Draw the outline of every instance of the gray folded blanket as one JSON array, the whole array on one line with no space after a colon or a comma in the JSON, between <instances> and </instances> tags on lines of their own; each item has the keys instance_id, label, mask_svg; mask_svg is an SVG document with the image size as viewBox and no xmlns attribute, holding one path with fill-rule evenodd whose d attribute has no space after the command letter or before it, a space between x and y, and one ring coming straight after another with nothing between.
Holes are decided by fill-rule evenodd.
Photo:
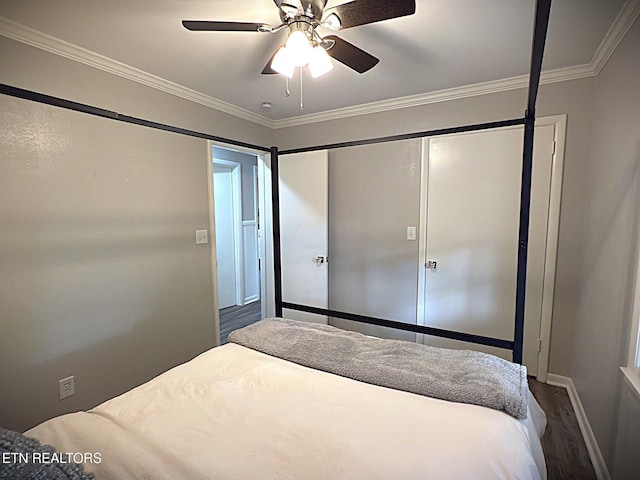
<instances>
[{"instance_id":1,"label":"gray folded blanket","mask_svg":"<svg viewBox=\"0 0 640 480\"><path fill-rule=\"evenodd\" d=\"M35 439L25 436L18 432L0 428L0 480L94 480L94 475L83 471L82 465L69 462L68 455L58 453L52 446L42 445Z\"/></svg>"},{"instance_id":2,"label":"gray folded blanket","mask_svg":"<svg viewBox=\"0 0 640 480\"><path fill-rule=\"evenodd\" d=\"M526 367L505 360L492 355L474 351L437 348L405 341L375 338L325 325L275 318L269 318L233 332L229 335L229 341L294 363L372 384L445 400L478 405L506 412L516 418L523 419L527 417L528 388Z\"/></svg>"}]
</instances>

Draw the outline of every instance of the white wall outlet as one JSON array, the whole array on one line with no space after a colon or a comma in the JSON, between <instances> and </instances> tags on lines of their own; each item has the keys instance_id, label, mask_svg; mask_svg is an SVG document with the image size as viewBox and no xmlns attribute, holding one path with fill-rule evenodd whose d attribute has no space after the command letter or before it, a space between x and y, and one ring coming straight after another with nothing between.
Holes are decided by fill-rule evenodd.
<instances>
[{"instance_id":1,"label":"white wall outlet","mask_svg":"<svg viewBox=\"0 0 640 480\"><path fill-rule=\"evenodd\" d=\"M416 240L417 236L416 227L414 226L408 226L407 229L407 240L414 241Z\"/></svg>"},{"instance_id":2,"label":"white wall outlet","mask_svg":"<svg viewBox=\"0 0 640 480\"><path fill-rule=\"evenodd\" d=\"M208 232L205 228L205 230L197 230L195 231L196 235L196 245L204 244L208 244Z\"/></svg>"},{"instance_id":3,"label":"white wall outlet","mask_svg":"<svg viewBox=\"0 0 640 480\"><path fill-rule=\"evenodd\" d=\"M61 400L70 396L75 395L75 390L74 375L66 378L59 380L59 396L60 400Z\"/></svg>"}]
</instances>

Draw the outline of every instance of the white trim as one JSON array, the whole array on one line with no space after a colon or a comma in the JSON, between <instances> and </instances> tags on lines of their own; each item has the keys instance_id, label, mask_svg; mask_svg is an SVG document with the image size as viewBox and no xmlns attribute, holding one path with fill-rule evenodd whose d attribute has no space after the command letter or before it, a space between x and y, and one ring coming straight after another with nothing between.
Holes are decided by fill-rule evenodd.
<instances>
[{"instance_id":1,"label":"white trim","mask_svg":"<svg viewBox=\"0 0 640 480\"><path fill-rule=\"evenodd\" d=\"M596 51L590 63L596 75L602 70L610 57L640 14L640 1L636 0L627 0L621 9L608 32Z\"/></svg>"},{"instance_id":2,"label":"white trim","mask_svg":"<svg viewBox=\"0 0 640 480\"><path fill-rule=\"evenodd\" d=\"M260 298L259 284L254 294L249 295L247 284L247 278L251 275L260 274L257 267L258 251L258 233L257 229L258 225L256 220L242 220L243 242L243 252L245 261L243 266L243 270L245 273L243 287L243 306L261 299ZM249 262L247 260L248 255L256 260L255 269L249 269L248 266ZM253 250L249 250L247 246L247 241L251 241ZM255 195L255 186L254 189L254 211L257 198Z\"/></svg>"},{"instance_id":3,"label":"white trim","mask_svg":"<svg viewBox=\"0 0 640 480\"><path fill-rule=\"evenodd\" d=\"M215 212L214 206L213 179L213 160L212 156L213 150L211 141L207 141L207 152L208 200L209 233L210 243L210 263L212 279L213 318L214 332L214 346L220 346L220 326L218 290L217 272L216 249Z\"/></svg>"},{"instance_id":4,"label":"white trim","mask_svg":"<svg viewBox=\"0 0 640 480\"><path fill-rule=\"evenodd\" d=\"M365 115L406 108L414 107L483 95L502 92L528 87L529 75L523 75L504 79L496 80L409 96L402 97L350 107L331 110L315 114L304 115L273 121L273 128L284 128L332 120L348 118L361 115ZM548 84L594 76L597 74L590 64L542 72L540 84Z\"/></svg>"},{"instance_id":5,"label":"white trim","mask_svg":"<svg viewBox=\"0 0 640 480\"><path fill-rule=\"evenodd\" d=\"M260 213L260 249L262 262L261 263L261 307L262 318L275 317L274 274L273 249L272 207L271 200L272 196L271 181L271 155L267 154L258 157L258 206Z\"/></svg>"},{"instance_id":6,"label":"white trim","mask_svg":"<svg viewBox=\"0 0 640 480\"><path fill-rule=\"evenodd\" d=\"M547 227L542 306L540 332L541 343L538 358L537 380L545 382L547 378L550 352L550 344L553 310L553 302L555 294L555 281L560 219L561 197L563 178L567 115L556 115L536 119L536 125L554 125L554 132L555 150L552 160Z\"/></svg>"},{"instance_id":7,"label":"white trim","mask_svg":"<svg viewBox=\"0 0 640 480\"><path fill-rule=\"evenodd\" d=\"M637 395L638 399L640 399L640 371L636 368L620 367L620 368L629 384L629 388Z\"/></svg>"},{"instance_id":8,"label":"white trim","mask_svg":"<svg viewBox=\"0 0 640 480\"><path fill-rule=\"evenodd\" d=\"M636 250L635 257L635 276L633 279L634 285L633 289L634 293L630 322L629 339L627 358L626 364L621 369L631 389L640 397L640 231L635 232L635 246ZM640 2L639 0L637 10L640 11Z\"/></svg>"},{"instance_id":9,"label":"white trim","mask_svg":"<svg viewBox=\"0 0 640 480\"><path fill-rule=\"evenodd\" d=\"M566 389L589 454L592 463L598 480L611 480L607 467L594 434L587 417L573 381L570 377L563 376L549 373L547 376L547 384L555 386L562 387Z\"/></svg>"},{"instance_id":10,"label":"white trim","mask_svg":"<svg viewBox=\"0 0 640 480\"><path fill-rule=\"evenodd\" d=\"M253 201L253 213L255 229L255 245L258 264L257 267L258 271L259 285L258 292L254 301L262 299L262 284L264 280L264 274L260 267L263 261L262 258L261 240L260 236L262 235L259 213L259 189L258 184L260 180L258 163L260 162L259 157L256 156L257 163L252 168ZM264 314L264 301L261 307L261 309Z\"/></svg>"},{"instance_id":11,"label":"white trim","mask_svg":"<svg viewBox=\"0 0 640 480\"><path fill-rule=\"evenodd\" d=\"M636 311L637 306L634 306L634 314L632 321L630 336L630 341L627 366L632 368L639 369L640 367L640 312ZM640 297L640 288L637 289L636 297Z\"/></svg>"},{"instance_id":12,"label":"white trim","mask_svg":"<svg viewBox=\"0 0 640 480\"><path fill-rule=\"evenodd\" d=\"M255 229L256 254L258 259L258 270L260 265L261 259L260 231L261 227L259 219L259 194L258 181L259 183L258 164L259 160L256 156L256 164L252 168L253 202L253 214ZM258 271L258 275L262 280L262 273ZM260 291L258 294L258 299L262 298Z\"/></svg>"},{"instance_id":13,"label":"white trim","mask_svg":"<svg viewBox=\"0 0 640 480\"><path fill-rule=\"evenodd\" d=\"M418 280L416 306L416 324L425 326L426 302L426 281L427 275L425 262L427 261L427 223L428 201L429 161L429 137L421 139L421 174L420 193L418 237ZM424 344L425 339L425 334L416 334L416 342Z\"/></svg>"},{"instance_id":14,"label":"white trim","mask_svg":"<svg viewBox=\"0 0 640 480\"><path fill-rule=\"evenodd\" d=\"M278 120L271 119L156 76L30 28L0 16L0 35L63 57L110 73L249 121L270 128L277 129L388 111L522 88L528 85L528 75L524 75L410 96L403 97L306 115L297 116ZM640 13L640 2L636 0L627 0L589 63L581 65L542 72L540 84L547 84L588 77L597 75Z\"/></svg>"},{"instance_id":15,"label":"white trim","mask_svg":"<svg viewBox=\"0 0 640 480\"><path fill-rule=\"evenodd\" d=\"M640 231L636 235L636 263L634 283L634 297L630 323L630 336L626 366L632 368L637 372L638 367L640 367Z\"/></svg>"},{"instance_id":16,"label":"white trim","mask_svg":"<svg viewBox=\"0 0 640 480\"><path fill-rule=\"evenodd\" d=\"M640 231L635 234L636 240L636 259L634 285L634 295L630 323L629 340L626 366L620 367L631 388L640 398Z\"/></svg>"}]
</instances>

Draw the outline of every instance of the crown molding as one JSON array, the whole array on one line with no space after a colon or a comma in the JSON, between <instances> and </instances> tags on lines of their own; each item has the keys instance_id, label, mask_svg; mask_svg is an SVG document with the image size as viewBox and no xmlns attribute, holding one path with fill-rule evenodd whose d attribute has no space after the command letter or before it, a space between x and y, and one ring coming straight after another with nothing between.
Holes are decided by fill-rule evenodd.
<instances>
[{"instance_id":1,"label":"crown molding","mask_svg":"<svg viewBox=\"0 0 640 480\"><path fill-rule=\"evenodd\" d=\"M88 50L57 38L53 37L0 16L0 35L19 42L109 73L156 89L199 104L273 129L272 120L262 116L170 81Z\"/></svg>"},{"instance_id":2,"label":"crown molding","mask_svg":"<svg viewBox=\"0 0 640 480\"><path fill-rule=\"evenodd\" d=\"M506 91L528 87L528 75L519 76L414 95L311 114L273 120L135 68L90 51L4 18L0 16L0 35L43 50L197 103L269 128L278 129L401 109ZM540 84L548 84L595 76L600 72L611 55L640 14L640 0L627 0L594 55L590 63L582 65L542 72Z\"/></svg>"},{"instance_id":3,"label":"crown molding","mask_svg":"<svg viewBox=\"0 0 640 480\"><path fill-rule=\"evenodd\" d=\"M273 121L273 128L285 128L326 121L384 112L394 110L420 106L448 101L524 88L528 87L529 75L523 75L504 79L485 82L410 96L402 97L350 107L336 109L315 114L304 115ZM540 84L554 83L594 76L596 73L590 64L542 72Z\"/></svg>"},{"instance_id":4,"label":"crown molding","mask_svg":"<svg viewBox=\"0 0 640 480\"><path fill-rule=\"evenodd\" d=\"M640 14L640 0L627 0L620 11L614 22L596 51L592 59L591 63L597 75L603 69L607 61L636 20Z\"/></svg>"}]
</instances>

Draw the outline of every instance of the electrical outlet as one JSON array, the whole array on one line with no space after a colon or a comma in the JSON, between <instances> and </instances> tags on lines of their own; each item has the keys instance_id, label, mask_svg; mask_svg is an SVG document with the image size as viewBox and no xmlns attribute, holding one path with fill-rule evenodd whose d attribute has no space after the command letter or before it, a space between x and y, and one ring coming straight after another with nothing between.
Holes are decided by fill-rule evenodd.
<instances>
[{"instance_id":1,"label":"electrical outlet","mask_svg":"<svg viewBox=\"0 0 640 480\"><path fill-rule=\"evenodd\" d=\"M75 390L74 375L66 378L59 380L59 396L60 400L61 400L70 396L75 395Z\"/></svg>"},{"instance_id":2,"label":"electrical outlet","mask_svg":"<svg viewBox=\"0 0 640 480\"><path fill-rule=\"evenodd\" d=\"M205 228L205 230L196 230L196 245L205 244L209 243L208 242L208 232Z\"/></svg>"}]
</instances>

